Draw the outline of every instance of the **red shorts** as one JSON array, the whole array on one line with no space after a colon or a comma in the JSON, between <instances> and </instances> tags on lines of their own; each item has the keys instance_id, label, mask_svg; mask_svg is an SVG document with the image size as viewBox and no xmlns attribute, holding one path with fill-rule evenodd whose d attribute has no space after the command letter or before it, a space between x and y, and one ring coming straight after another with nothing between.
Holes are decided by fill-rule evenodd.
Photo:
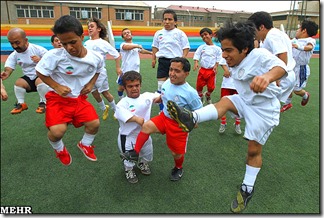
<instances>
[{"instance_id":1,"label":"red shorts","mask_svg":"<svg viewBox=\"0 0 324 218\"><path fill-rule=\"evenodd\" d=\"M221 88L221 97L227 96L230 95L238 94L236 90L235 89Z\"/></svg>"},{"instance_id":2,"label":"red shorts","mask_svg":"<svg viewBox=\"0 0 324 218\"><path fill-rule=\"evenodd\" d=\"M213 69L200 68L197 78L196 86L196 90L199 92L200 92L204 89L202 88L207 85L207 89L210 93L214 91L215 87L216 79L215 73Z\"/></svg>"},{"instance_id":3,"label":"red shorts","mask_svg":"<svg viewBox=\"0 0 324 218\"><path fill-rule=\"evenodd\" d=\"M186 152L187 143L189 134L181 129L176 121L165 116L163 112L162 112L157 116L153 117L151 120L156 126L159 130L161 134L166 134L166 142L168 146L171 151L177 154L185 154Z\"/></svg>"},{"instance_id":4,"label":"red shorts","mask_svg":"<svg viewBox=\"0 0 324 218\"><path fill-rule=\"evenodd\" d=\"M46 119L45 123L46 127L50 127L55 125L67 123L69 124L71 123L77 128L83 126L83 123L99 119L95 109L91 103L86 100L88 96L84 95L81 95L77 98L63 97L52 91L50 91L45 95L46 99Z\"/></svg>"}]
</instances>

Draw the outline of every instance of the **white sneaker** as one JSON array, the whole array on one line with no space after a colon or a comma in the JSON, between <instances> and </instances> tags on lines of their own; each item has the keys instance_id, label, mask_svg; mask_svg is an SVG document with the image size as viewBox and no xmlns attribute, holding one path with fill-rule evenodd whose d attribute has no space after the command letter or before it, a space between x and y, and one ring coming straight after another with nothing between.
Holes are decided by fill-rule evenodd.
<instances>
[{"instance_id":1,"label":"white sneaker","mask_svg":"<svg viewBox=\"0 0 324 218\"><path fill-rule=\"evenodd\" d=\"M125 171L125 175L128 182L133 183L137 183L138 181L138 179L134 170L133 169L131 170Z\"/></svg>"},{"instance_id":2,"label":"white sneaker","mask_svg":"<svg viewBox=\"0 0 324 218\"><path fill-rule=\"evenodd\" d=\"M235 128L236 133L240 135L242 132L240 126L240 124L236 125L235 124L234 122Z\"/></svg>"},{"instance_id":3,"label":"white sneaker","mask_svg":"<svg viewBox=\"0 0 324 218\"><path fill-rule=\"evenodd\" d=\"M221 124L219 129L219 133L224 133L226 129L226 124Z\"/></svg>"}]
</instances>

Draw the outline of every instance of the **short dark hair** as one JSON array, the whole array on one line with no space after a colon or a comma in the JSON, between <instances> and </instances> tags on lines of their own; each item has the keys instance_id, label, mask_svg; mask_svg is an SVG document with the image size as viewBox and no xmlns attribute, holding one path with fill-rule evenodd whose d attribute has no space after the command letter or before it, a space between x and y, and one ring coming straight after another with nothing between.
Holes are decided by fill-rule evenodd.
<instances>
[{"instance_id":1,"label":"short dark hair","mask_svg":"<svg viewBox=\"0 0 324 218\"><path fill-rule=\"evenodd\" d=\"M246 21L244 22L239 22L235 24L231 22L225 23L224 27L220 28L217 33L218 37L218 39L221 43L225 38L233 42L232 43L241 53L243 49L248 48L248 50L247 54L251 52L254 48L254 40L256 32L256 29L254 25L251 21Z\"/></svg>"},{"instance_id":2,"label":"short dark hair","mask_svg":"<svg viewBox=\"0 0 324 218\"><path fill-rule=\"evenodd\" d=\"M123 39L123 32L126 30L131 30L128 28L123 28L121 32L121 35Z\"/></svg>"},{"instance_id":3,"label":"short dark hair","mask_svg":"<svg viewBox=\"0 0 324 218\"><path fill-rule=\"evenodd\" d=\"M202 28L199 33L200 35L205 32L210 33L208 34L213 34L212 30L209 28Z\"/></svg>"},{"instance_id":4,"label":"short dark hair","mask_svg":"<svg viewBox=\"0 0 324 218\"><path fill-rule=\"evenodd\" d=\"M175 11L171 9L168 9L164 10L162 17L163 16L162 20L164 18L164 14L172 14L173 16L174 21L177 21L177 16Z\"/></svg>"},{"instance_id":5,"label":"short dark hair","mask_svg":"<svg viewBox=\"0 0 324 218\"><path fill-rule=\"evenodd\" d=\"M318 30L318 26L314 21L308 20L304 20L301 24L301 30L302 30L306 29L308 36L311 37L317 34Z\"/></svg>"},{"instance_id":6,"label":"short dark hair","mask_svg":"<svg viewBox=\"0 0 324 218\"><path fill-rule=\"evenodd\" d=\"M51 37L51 42L54 43L55 36L56 37L58 36L54 34L53 34Z\"/></svg>"},{"instance_id":7,"label":"short dark hair","mask_svg":"<svg viewBox=\"0 0 324 218\"><path fill-rule=\"evenodd\" d=\"M141 74L136 71L132 70L133 71L128 71L123 74L121 78L123 86L126 87L126 81L132 81L139 80L141 85L142 81L142 77Z\"/></svg>"},{"instance_id":8,"label":"short dark hair","mask_svg":"<svg viewBox=\"0 0 324 218\"><path fill-rule=\"evenodd\" d=\"M81 23L78 19L73 16L69 15L63 15L65 16L61 16L58 20L56 20L53 28L52 29L52 30L55 35L70 32L74 32L76 35L81 36L83 33L83 28Z\"/></svg>"},{"instance_id":9,"label":"short dark hair","mask_svg":"<svg viewBox=\"0 0 324 218\"><path fill-rule=\"evenodd\" d=\"M258 12L256 12L249 17L248 20L253 22L258 30L261 25L264 25L266 29L270 29L273 28L273 21L271 16L268 12L262 11Z\"/></svg>"},{"instance_id":10,"label":"short dark hair","mask_svg":"<svg viewBox=\"0 0 324 218\"><path fill-rule=\"evenodd\" d=\"M183 70L186 72L190 72L191 66L189 61L187 61L189 60L183 57L177 57L172 59L171 58L170 63L174 62L178 62L182 63L183 67Z\"/></svg>"}]
</instances>

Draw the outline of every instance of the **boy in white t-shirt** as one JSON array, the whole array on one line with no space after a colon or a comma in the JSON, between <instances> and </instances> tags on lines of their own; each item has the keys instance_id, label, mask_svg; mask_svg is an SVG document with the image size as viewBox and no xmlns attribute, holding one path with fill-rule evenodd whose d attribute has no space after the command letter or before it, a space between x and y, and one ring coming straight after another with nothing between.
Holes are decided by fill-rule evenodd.
<instances>
[{"instance_id":1,"label":"boy in white t-shirt","mask_svg":"<svg viewBox=\"0 0 324 218\"><path fill-rule=\"evenodd\" d=\"M287 73L284 77L277 81L277 85L281 87L282 89L281 97L278 97L282 103L285 103L292 91L296 82L296 77L294 71L293 71L296 64L292 54L292 50L291 41L288 35L282 31L278 29L273 27L273 21L271 16L268 12L260 11L261 12L256 12L249 17L248 20L254 23L257 29L256 38L260 43L260 48L265 48L284 62L287 66Z\"/></svg>"},{"instance_id":2,"label":"boy in white t-shirt","mask_svg":"<svg viewBox=\"0 0 324 218\"><path fill-rule=\"evenodd\" d=\"M17 79L14 86L14 90L17 101L15 108L11 109L11 114L19 114L23 111L29 109L25 101L25 94L31 92L38 92L40 99L39 105L36 110L36 113L42 114L45 113L46 107L46 100L45 95L48 91L48 87L41 79L37 77L35 69L36 64L37 64L47 51L44 47L28 42L25 31L20 28L13 28L9 30L7 36L8 40L14 50L9 56L5 63L5 67L3 72L1 73L1 77L4 81L12 74L15 69L16 65L20 65L24 76Z\"/></svg>"},{"instance_id":3,"label":"boy in white t-shirt","mask_svg":"<svg viewBox=\"0 0 324 218\"><path fill-rule=\"evenodd\" d=\"M177 121L180 127L186 131L190 131L194 128L196 124L210 120L216 120L220 118L228 111L245 119L246 124L244 134L244 138L248 140L248 149L246 159L246 169L244 178L240 189L231 205L231 211L235 213L240 213L245 209L254 192L254 185L258 174L262 165L262 152L264 146L275 126L279 125L280 107L280 103L279 98L281 94L281 87L276 86L276 80L282 78L286 73L287 68L284 62L264 48L254 48L255 26L251 22L239 23L232 25L226 25L218 31L218 38L221 43L222 54L231 70L232 75L238 94L223 97L220 101L214 104L210 104L193 112L183 108L173 101L168 101L168 110L172 118Z\"/></svg>"},{"instance_id":4,"label":"boy in white t-shirt","mask_svg":"<svg viewBox=\"0 0 324 218\"><path fill-rule=\"evenodd\" d=\"M108 43L107 38L107 31L106 27L102 24L98 18L92 18L87 21L89 36L92 37L83 44L88 49L90 49L100 53L101 54L105 64L107 54L111 55L115 60L116 71L117 75L121 75L120 61L121 57L117 50ZM113 111L115 111L116 104L113 95L109 91L108 75L105 67L105 72L101 73L98 78L96 82L95 86L92 92L93 97L95 98L100 108L103 112L102 118L105 120L108 118L109 112L109 106L105 104L100 94L102 94L108 101Z\"/></svg>"},{"instance_id":5,"label":"boy in white t-shirt","mask_svg":"<svg viewBox=\"0 0 324 218\"><path fill-rule=\"evenodd\" d=\"M290 94L289 98L288 98L280 111L283 112L291 108L292 106L291 102L293 93L303 98L300 105L305 106L308 102L310 95L307 91L303 90L306 86L308 78L310 74L310 68L308 64L313 54L316 44L316 40L311 37L316 35L318 30L318 26L315 22L308 20L304 20L301 24L299 28L297 29L295 37L292 41L292 46L293 58L295 59L296 63L294 70L297 80L294 88L294 92Z\"/></svg>"},{"instance_id":6,"label":"boy in white t-shirt","mask_svg":"<svg viewBox=\"0 0 324 218\"><path fill-rule=\"evenodd\" d=\"M141 130L143 123L150 119L151 109L154 100L160 96L160 94L147 92L140 94L142 79L141 74L135 71L128 71L123 74L122 78L123 85L127 95L119 101L116 107L115 117L118 119L119 123L118 146L120 153L133 150L136 142L136 139ZM153 157L153 149L151 136L149 137L139 154L139 160L137 166L143 175L150 175L151 171L148 163L152 161ZM136 183L138 180L134 168L135 164L133 161L129 161L123 158L123 162L124 166L126 179L131 183Z\"/></svg>"},{"instance_id":7,"label":"boy in white t-shirt","mask_svg":"<svg viewBox=\"0 0 324 218\"><path fill-rule=\"evenodd\" d=\"M190 46L188 38L184 31L177 28L177 15L174 10L170 9L163 10L163 24L164 28L155 32L153 39L152 46L152 53L153 51L152 60L152 67L155 68L156 62L156 58L158 58L157 78L158 82L158 86L157 91L161 94L161 88L163 84L169 77L170 60L177 57L182 57L186 58L190 50ZM160 111L164 110L162 102L159 106L160 106Z\"/></svg>"},{"instance_id":8,"label":"boy in white t-shirt","mask_svg":"<svg viewBox=\"0 0 324 218\"><path fill-rule=\"evenodd\" d=\"M121 35L124 41L124 42L121 43L120 47L120 51L122 59L121 68L122 74L118 75L117 81L118 87L118 93L119 99L123 98L123 94L124 88L121 78L123 73L130 71L135 71L139 73L140 73L140 58L139 53L144 54L148 54L152 55L152 52L145 49L143 49L142 45L133 43L132 39L133 37L130 29L125 27L122 31Z\"/></svg>"},{"instance_id":9,"label":"boy in white t-shirt","mask_svg":"<svg viewBox=\"0 0 324 218\"><path fill-rule=\"evenodd\" d=\"M48 129L48 140L62 164L67 165L71 165L72 159L62 140L68 128L68 124L72 124L77 128L84 126L84 134L81 140L77 144L77 146L88 160L93 161L97 161L92 144L98 131L100 123L97 113L92 104L86 100L88 96L91 92L100 73L105 72L103 58L99 53L85 48L82 44L84 37L82 25L79 20L72 16L68 15L64 15L56 21L52 30L60 40L65 49L50 49L36 66L37 75L50 87L50 91L46 94L47 106L45 124Z\"/></svg>"},{"instance_id":10,"label":"boy in white t-shirt","mask_svg":"<svg viewBox=\"0 0 324 218\"><path fill-rule=\"evenodd\" d=\"M194 62L194 66L193 70L195 71L199 69L196 82L196 89L201 100L203 103L203 96L205 95L207 103L210 104L212 103L211 99L211 95L215 88L216 83L216 79L218 64L220 60L222 53L221 48L214 44L212 38L213 40L213 33L211 29L207 28L200 29L200 35L203 40L205 44L199 46L195 52L193 58ZM207 85L207 91L203 94L203 88ZM198 63L198 62L200 62L200 68Z\"/></svg>"}]
</instances>

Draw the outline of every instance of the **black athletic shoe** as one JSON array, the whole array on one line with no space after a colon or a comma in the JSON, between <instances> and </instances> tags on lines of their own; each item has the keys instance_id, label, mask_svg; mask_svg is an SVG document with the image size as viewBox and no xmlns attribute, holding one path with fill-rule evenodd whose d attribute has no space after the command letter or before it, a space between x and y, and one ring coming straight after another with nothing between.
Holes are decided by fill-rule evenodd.
<instances>
[{"instance_id":1,"label":"black athletic shoe","mask_svg":"<svg viewBox=\"0 0 324 218\"><path fill-rule=\"evenodd\" d=\"M167 104L167 109L170 115L174 120L178 122L180 128L184 130L185 132L189 132L195 127L196 123L195 119L194 121L193 113L190 111L182 107L178 106L175 102L171 101L168 101Z\"/></svg>"},{"instance_id":2,"label":"black athletic shoe","mask_svg":"<svg viewBox=\"0 0 324 218\"><path fill-rule=\"evenodd\" d=\"M172 181L176 181L180 180L183 174L183 170L182 168L180 169L176 167L175 167L171 170L170 179Z\"/></svg>"},{"instance_id":3,"label":"black athletic shoe","mask_svg":"<svg viewBox=\"0 0 324 218\"><path fill-rule=\"evenodd\" d=\"M244 185L246 190L247 190L247 185L243 184L242 184L240 189L238 193L237 194L236 199L234 199L231 205L231 211L234 213L239 213L243 211L247 206L248 203L253 195L254 191L254 188L251 193L246 192L248 191L243 191L242 188Z\"/></svg>"},{"instance_id":4,"label":"black athletic shoe","mask_svg":"<svg viewBox=\"0 0 324 218\"><path fill-rule=\"evenodd\" d=\"M137 161L139 156L139 154L137 154L135 150L129 150L131 151L127 151L124 153L120 153L120 157L129 161Z\"/></svg>"}]
</instances>

